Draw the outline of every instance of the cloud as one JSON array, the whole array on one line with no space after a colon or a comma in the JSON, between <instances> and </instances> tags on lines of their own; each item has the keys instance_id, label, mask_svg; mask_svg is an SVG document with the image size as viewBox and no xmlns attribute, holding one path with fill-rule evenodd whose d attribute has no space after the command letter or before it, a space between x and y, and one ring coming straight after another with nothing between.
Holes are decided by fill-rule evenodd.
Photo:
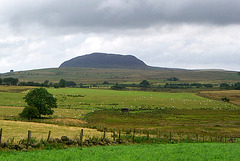
<instances>
[{"instance_id":1,"label":"cloud","mask_svg":"<svg viewBox=\"0 0 240 161\"><path fill-rule=\"evenodd\" d=\"M127 54L131 54L136 56L150 65L164 67L195 68L220 68L234 70L240 70L240 65L237 58L240 54L240 1L234 0L167 0L76 0L40 0L36 1L16 0L0 1L0 72L6 72L11 69L18 70L23 70L37 68L57 67L64 61L80 55L87 54L93 52L101 52Z\"/></svg>"},{"instance_id":2,"label":"cloud","mask_svg":"<svg viewBox=\"0 0 240 161\"><path fill-rule=\"evenodd\" d=\"M171 0L166 1L164 0L113 0L87 0L89 1L81 0L71 0L67 1L51 0L41 0L27 3L23 0L10 0L10 2L0 2L2 3L2 19L6 19L4 17L8 17L6 21L12 28L19 31L20 28L23 32L25 28L29 29L28 26L36 28L44 28L53 32L61 33L90 32L106 32L106 30L121 30L141 28L147 28L158 25L173 24L186 24L184 23L199 24L226 25L240 24L240 1L232 0L183 0L179 1ZM5 9L5 8L11 9L11 12Z\"/></svg>"}]
</instances>

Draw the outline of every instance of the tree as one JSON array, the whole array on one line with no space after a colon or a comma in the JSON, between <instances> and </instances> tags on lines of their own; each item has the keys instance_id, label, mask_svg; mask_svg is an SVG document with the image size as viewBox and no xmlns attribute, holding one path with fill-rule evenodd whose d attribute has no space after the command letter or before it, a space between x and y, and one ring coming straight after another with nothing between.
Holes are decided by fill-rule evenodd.
<instances>
[{"instance_id":1,"label":"tree","mask_svg":"<svg viewBox=\"0 0 240 161\"><path fill-rule=\"evenodd\" d=\"M34 118L40 117L40 114L37 108L36 107L28 106L27 107L26 106L20 114L19 112L20 117L28 118L30 121L33 117Z\"/></svg>"},{"instance_id":2,"label":"tree","mask_svg":"<svg viewBox=\"0 0 240 161\"><path fill-rule=\"evenodd\" d=\"M73 81L66 81L66 87L76 87L77 84Z\"/></svg>"},{"instance_id":3,"label":"tree","mask_svg":"<svg viewBox=\"0 0 240 161\"><path fill-rule=\"evenodd\" d=\"M59 84L59 87L66 87L66 82L67 84L66 80L62 79L61 79L58 84Z\"/></svg>"},{"instance_id":4,"label":"tree","mask_svg":"<svg viewBox=\"0 0 240 161\"><path fill-rule=\"evenodd\" d=\"M140 86L144 87L148 87L150 84L147 80L143 80L140 84Z\"/></svg>"},{"instance_id":5,"label":"tree","mask_svg":"<svg viewBox=\"0 0 240 161\"><path fill-rule=\"evenodd\" d=\"M43 115L52 115L54 111L53 112L52 108L57 108L57 102L56 104L57 99L53 97L53 95L48 92L45 88L37 88L33 90L32 90L24 97L25 101L29 106L36 107L38 109L40 116Z\"/></svg>"},{"instance_id":6,"label":"tree","mask_svg":"<svg viewBox=\"0 0 240 161\"><path fill-rule=\"evenodd\" d=\"M3 80L4 84L9 85L17 85L19 80L17 79L19 78L13 78L9 77L11 78L3 78Z\"/></svg>"},{"instance_id":7,"label":"tree","mask_svg":"<svg viewBox=\"0 0 240 161\"><path fill-rule=\"evenodd\" d=\"M170 77L172 78L167 78L167 81L178 81L180 80L176 77Z\"/></svg>"},{"instance_id":8,"label":"tree","mask_svg":"<svg viewBox=\"0 0 240 161\"><path fill-rule=\"evenodd\" d=\"M226 83L221 83L220 85L220 89L221 88L229 89L230 87L230 85Z\"/></svg>"}]
</instances>

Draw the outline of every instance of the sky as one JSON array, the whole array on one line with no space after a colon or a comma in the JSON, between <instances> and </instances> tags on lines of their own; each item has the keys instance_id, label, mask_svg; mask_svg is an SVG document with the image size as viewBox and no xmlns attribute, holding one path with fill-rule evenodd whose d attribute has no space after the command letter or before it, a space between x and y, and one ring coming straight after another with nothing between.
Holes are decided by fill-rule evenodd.
<instances>
[{"instance_id":1,"label":"sky","mask_svg":"<svg viewBox=\"0 0 240 161\"><path fill-rule=\"evenodd\" d=\"M227 70L240 71L240 0L128 0L38 0L0 0L0 73L8 72L11 70L18 71L45 68L50 68L59 67L61 63L74 57L97 52L102 52L129 55L133 55L142 60L147 64L151 66L192 69L222 69Z\"/></svg>"}]
</instances>

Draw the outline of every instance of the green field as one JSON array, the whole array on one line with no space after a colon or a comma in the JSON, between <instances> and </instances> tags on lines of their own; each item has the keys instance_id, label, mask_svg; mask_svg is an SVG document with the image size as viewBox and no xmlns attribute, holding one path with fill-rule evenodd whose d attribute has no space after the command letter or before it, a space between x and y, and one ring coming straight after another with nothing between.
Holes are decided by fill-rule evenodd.
<instances>
[{"instance_id":1,"label":"green field","mask_svg":"<svg viewBox=\"0 0 240 161\"><path fill-rule=\"evenodd\" d=\"M118 91L112 90L94 89L72 88L61 88L57 89L51 88L46 89L55 96L58 100L58 104L60 108L79 108L86 109L109 108L120 108L125 107L133 109L138 108L151 108L149 109L158 108L163 108L190 109L239 109L240 107L230 103L223 102L216 100L212 100L198 96L194 93L178 93L156 92L132 91ZM27 92L23 91L24 92L0 92L0 106L15 106L19 107L26 106L26 104L23 99Z\"/></svg>"},{"instance_id":2,"label":"green field","mask_svg":"<svg viewBox=\"0 0 240 161\"><path fill-rule=\"evenodd\" d=\"M240 107L236 105L218 100L212 100L198 96L194 93L178 93L156 92L134 91L121 91L98 89L74 88L48 88L46 89L56 97L59 108L54 109L54 114L48 119L34 119L33 121L45 123L91 127L99 129L105 128L112 129L131 129L135 128L139 129L166 130L189 132L199 132L203 131L216 132L226 132L235 134L240 132L240 124L239 111ZM13 87L1 86L2 89L0 93L0 119L21 120L18 115L26 105L23 99L29 89L28 87ZM131 109L130 113L126 114L121 114L120 109L124 107ZM80 119L87 123L80 124L68 119ZM234 91L235 96L238 91Z\"/></svg>"},{"instance_id":3,"label":"green field","mask_svg":"<svg viewBox=\"0 0 240 161\"><path fill-rule=\"evenodd\" d=\"M52 161L59 160L100 160L127 160L131 161L136 160L142 161L149 160L149 161L156 160L167 160L171 161L188 160L206 161L221 160L225 160L238 161L240 157L240 144L209 143L200 144L186 144L183 143L179 144L160 144L138 145L121 146L102 147L98 147L84 148L81 150L80 148L76 148L60 150L46 150L26 152L0 152L0 160L4 161L11 160L35 161L44 160Z\"/></svg>"}]
</instances>

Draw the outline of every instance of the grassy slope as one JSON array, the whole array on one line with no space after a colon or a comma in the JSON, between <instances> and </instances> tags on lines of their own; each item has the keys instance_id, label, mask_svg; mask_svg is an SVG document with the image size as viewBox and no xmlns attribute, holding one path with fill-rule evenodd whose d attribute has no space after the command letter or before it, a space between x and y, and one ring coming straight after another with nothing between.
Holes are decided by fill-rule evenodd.
<instances>
[{"instance_id":1,"label":"grassy slope","mask_svg":"<svg viewBox=\"0 0 240 161\"><path fill-rule=\"evenodd\" d=\"M76 148L61 150L50 150L34 151L26 153L24 152L14 152L10 153L4 152L0 152L0 160L4 161L7 160L27 160L31 161L40 160L46 160L50 161L55 160L118 160L139 160L137 161L146 160L167 160L171 161L186 160L196 160L200 161L202 160L206 161L207 160L211 161L216 160L230 160L235 161L239 160L240 156L240 144L234 144L212 143L206 143L202 144L200 143L196 144L163 144L141 145L120 146L102 147L96 147L86 148L82 149Z\"/></svg>"},{"instance_id":2,"label":"grassy slope","mask_svg":"<svg viewBox=\"0 0 240 161\"><path fill-rule=\"evenodd\" d=\"M16 77L20 79L20 81L31 81L43 83L46 79L53 82L57 82L62 78L80 83L101 83L106 80L113 83L116 82L139 82L145 79L149 80L153 83L157 82L159 83L168 78L174 76L180 78L180 80L188 81L213 82L223 82L221 81L231 82L240 81L240 76L238 76L237 72L223 71L201 71L187 70L167 69L163 69L159 68L146 70L124 69L112 69L90 68L53 68L49 69L43 69L10 73L3 74L1 77Z\"/></svg>"}]
</instances>

